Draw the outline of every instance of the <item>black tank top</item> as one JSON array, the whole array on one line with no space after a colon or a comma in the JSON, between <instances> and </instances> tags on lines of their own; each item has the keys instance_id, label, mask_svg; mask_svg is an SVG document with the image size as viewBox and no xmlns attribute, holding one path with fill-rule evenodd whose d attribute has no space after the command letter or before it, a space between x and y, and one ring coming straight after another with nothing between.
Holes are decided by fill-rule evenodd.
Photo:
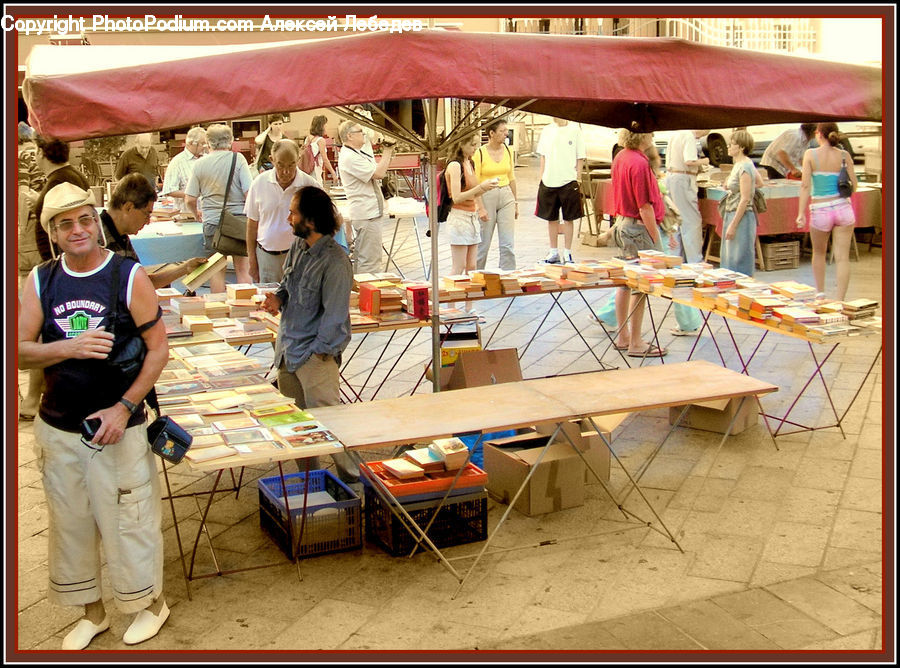
<instances>
[{"instance_id":1,"label":"black tank top","mask_svg":"<svg viewBox=\"0 0 900 668\"><path fill-rule=\"evenodd\" d=\"M138 266L134 261L109 252L107 258L97 269L86 273L74 273L66 267L62 258L45 262L37 268L35 287L43 309L44 321L41 331L42 343L48 343L73 337L84 331L105 326L106 331L110 330L109 318L113 311L112 271L119 270L119 306L115 331L114 350L136 333L136 327L127 306L133 278ZM45 368L46 390L43 394L39 411L42 420L55 428L70 432L79 432L81 422L87 415L116 403L132 383L105 360L91 359L68 359ZM128 427L138 425L146 419L142 403L139 409L129 420Z\"/></svg>"}]
</instances>

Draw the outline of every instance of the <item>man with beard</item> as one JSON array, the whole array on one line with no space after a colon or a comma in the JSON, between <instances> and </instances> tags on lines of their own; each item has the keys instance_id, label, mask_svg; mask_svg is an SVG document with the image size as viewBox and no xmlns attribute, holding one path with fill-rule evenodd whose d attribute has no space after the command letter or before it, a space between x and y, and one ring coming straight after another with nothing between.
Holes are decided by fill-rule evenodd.
<instances>
[{"instance_id":1,"label":"man with beard","mask_svg":"<svg viewBox=\"0 0 900 668\"><path fill-rule=\"evenodd\" d=\"M278 387L283 394L293 398L299 407L311 409L340 403L339 372L341 357L351 338L349 300L353 279L351 264L347 254L333 238L340 225L337 211L328 195L318 187L306 186L297 191L291 199L288 219L296 237L285 259L283 278L276 292L267 294L262 309L272 314L282 313L275 345L274 365L278 370ZM358 471L347 453L332 454L340 479L346 483L358 482ZM317 468L315 459L309 465Z\"/></svg>"}]
</instances>

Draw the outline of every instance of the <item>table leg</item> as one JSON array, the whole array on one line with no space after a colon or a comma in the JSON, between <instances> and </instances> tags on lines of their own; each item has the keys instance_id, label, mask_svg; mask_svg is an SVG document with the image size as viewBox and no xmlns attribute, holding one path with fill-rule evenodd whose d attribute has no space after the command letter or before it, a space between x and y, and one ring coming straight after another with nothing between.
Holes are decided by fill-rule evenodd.
<instances>
[{"instance_id":1,"label":"table leg","mask_svg":"<svg viewBox=\"0 0 900 668\"><path fill-rule=\"evenodd\" d=\"M188 577L192 578L196 554L201 534L205 533L211 551L215 569L217 573L221 573L218 564L206 524L206 519L224 469L220 469L217 473L212 490L209 494L209 498L206 505L201 514L200 526L193 546ZM194 496L195 502L198 506L199 511L199 502L196 501L196 496Z\"/></svg>"},{"instance_id":2,"label":"table leg","mask_svg":"<svg viewBox=\"0 0 900 668\"><path fill-rule=\"evenodd\" d=\"M531 467L516 493L509 503L504 513L498 523L488 537L474 561L462 579L451 599L455 599L478 564L515 505L533 475L539 466L550 445L555 441L556 437L561 431L562 427L562 423L558 423L556 428L550 436L538 457Z\"/></svg>"},{"instance_id":3,"label":"table leg","mask_svg":"<svg viewBox=\"0 0 900 668\"><path fill-rule=\"evenodd\" d=\"M391 374L399 363L417 337L422 328L416 328L409 340L397 357L375 390L369 400L374 400L387 381Z\"/></svg>"},{"instance_id":4,"label":"table leg","mask_svg":"<svg viewBox=\"0 0 900 668\"><path fill-rule=\"evenodd\" d=\"M609 370L614 367L605 364L600 357L598 357L593 348L586 340L565 309L560 302L561 294L553 293L551 295L554 301L554 305L561 311L585 346L595 359L602 370Z\"/></svg>"},{"instance_id":5,"label":"table leg","mask_svg":"<svg viewBox=\"0 0 900 668\"><path fill-rule=\"evenodd\" d=\"M398 216L395 220L395 224L390 247L390 250L386 251L387 253L387 258L384 271L387 272L389 269L390 264L393 259L392 256L394 250L395 242L397 234L399 228L399 224L401 219Z\"/></svg>"},{"instance_id":6,"label":"table leg","mask_svg":"<svg viewBox=\"0 0 900 668\"><path fill-rule=\"evenodd\" d=\"M165 460L163 460L163 472L167 490L167 494L171 510L180 559L181 566L187 592L188 600L192 600L190 585L190 581L184 560L185 556L179 530L178 521L174 505L174 500L172 493Z\"/></svg>"}]
</instances>

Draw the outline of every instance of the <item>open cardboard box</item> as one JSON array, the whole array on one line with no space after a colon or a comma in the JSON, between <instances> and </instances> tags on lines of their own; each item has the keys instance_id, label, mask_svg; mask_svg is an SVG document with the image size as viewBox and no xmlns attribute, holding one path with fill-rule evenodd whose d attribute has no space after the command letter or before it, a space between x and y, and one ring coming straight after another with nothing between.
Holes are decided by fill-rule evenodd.
<instances>
[{"instance_id":1,"label":"open cardboard box","mask_svg":"<svg viewBox=\"0 0 900 668\"><path fill-rule=\"evenodd\" d=\"M608 448L592 425L588 417L580 420L573 420L563 425L563 430L582 453L590 468L585 467L585 482L590 484L596 482L596 478L591 472L591 468L605 481L609 481L610 471L610 453ZM604 437L611 442L613 431L631 414L627 412L593 417L593 421ZM555 423L540 423L535 428L538 433L550 435L555 429ZM569 444L561 432L554 441Z\"/></svg>"},{"instance_id":2,"label":"open cardboard box","mask_svg":"<svg viewBox=\"0 0 900 668\"><path fill-rule=\"evenodd\" d=\"M725 433L741 402L741 398L731 398L691 404L680 424L684 427L720 433ZM751 397L747 397L743 404L730 434L738 434L758 423L758 403ZM669 423L674 425L683 407L672 406L669 410Z\"/></svg>"},{"instance_id":3,"label":"open cardboard box","mask_svg":"<svg viewBox=\"0 0 900 668\"><path fill-rule=\"evenodd\" d=\"M532 516L584 505L584 463L568 443L552 443L514 506L516 510L526 515ZM549 437L530 430L524 433L504 438L484 442L484 468L488 475L487 488L490 494L502 502L509 504L541 453Z\"/></svg>"},{"instance_id":4,"label":"open cardboard box","mask_svg":"<svg viewBox=\"0 0 900 668\"><path fill-rule=\"evenodd\" d=\"M518 358L518 354L516 348L504 348L506 349L469 351L460 353L453 367L453 371L448 382L448 389L458 389L519 381L523 380Z\"/></svg>"}]
</instances>

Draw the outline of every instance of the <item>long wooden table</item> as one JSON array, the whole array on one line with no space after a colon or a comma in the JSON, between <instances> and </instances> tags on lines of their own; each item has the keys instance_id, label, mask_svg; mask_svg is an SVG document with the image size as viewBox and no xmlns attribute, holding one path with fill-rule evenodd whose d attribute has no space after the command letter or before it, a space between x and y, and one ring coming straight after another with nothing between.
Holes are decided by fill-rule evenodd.
<instances>
[{"instance_id":1,"label":"long wooden table","mask_svg":"<svg viewBox=\"0 0 900 668\"><path fill-rule=\"evenodd\" d=\"M531 471L535 470L564 423L573 420L723 399L745 399L777 391L776 386L705 361L692 361L677 364L545 378L424 395L419 395L314 409L316 419L335 435L357 462L361 463L358 451L370 448L417 443L466 432L488 432L529 426L539 423L555 423L556 427ZM373 480L375 490L416 539L425 543L456 578L460 584L457 594L483 555L530 479L530 472L488 540L465 575L460 574L428 537L426 532L408 515L400 503L380 481ZM595 471L591 470L620 511L668 537L680 549L676 540L616 454L610 442L592 420L595 429L629 479L632 488L639 493L662 529L624 509L622 503ZM572 448L583 458L575 445L569 441ZM730 426L721 442L729 436ZM661 450L662 442L651 457Z\"/></svg>"}]
</instances>

